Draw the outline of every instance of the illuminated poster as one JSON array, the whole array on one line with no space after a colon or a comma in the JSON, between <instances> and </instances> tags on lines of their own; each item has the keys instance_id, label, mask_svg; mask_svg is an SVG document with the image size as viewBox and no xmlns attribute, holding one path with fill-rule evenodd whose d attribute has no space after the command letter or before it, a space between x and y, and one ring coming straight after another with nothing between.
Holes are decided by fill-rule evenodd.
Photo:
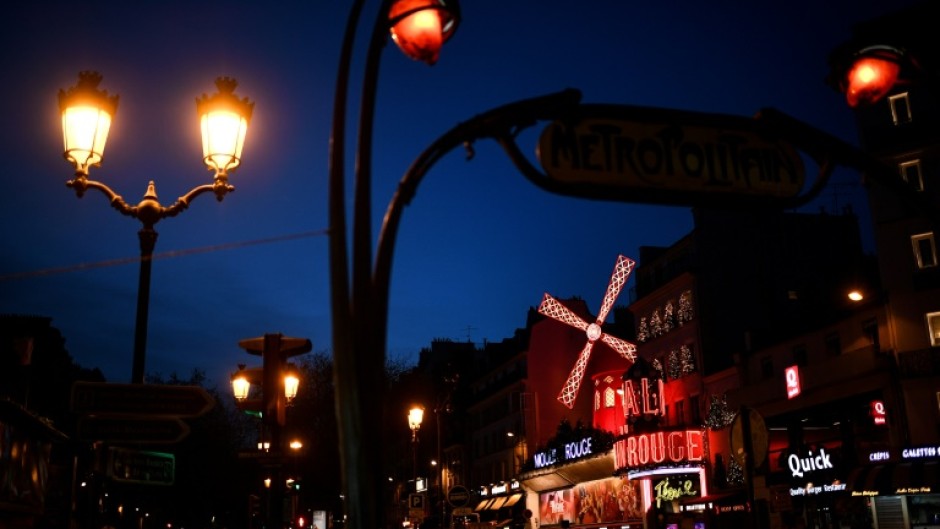
<instances>
[{"instance_id":1,"label":"illuminated poster","mask_svg":"<svg viewBox=\"0 0 940 529\"><path fill-rule=\"evenodd\" d=\"M586 524L615 522L641 519L643 515L639 481L631 481L626 478L609 478L607 479L583 483L571 488L542 493L540 495L540 525L558 525L563 520L567 520L573 524Z\"/></svg>"}]
</instances>

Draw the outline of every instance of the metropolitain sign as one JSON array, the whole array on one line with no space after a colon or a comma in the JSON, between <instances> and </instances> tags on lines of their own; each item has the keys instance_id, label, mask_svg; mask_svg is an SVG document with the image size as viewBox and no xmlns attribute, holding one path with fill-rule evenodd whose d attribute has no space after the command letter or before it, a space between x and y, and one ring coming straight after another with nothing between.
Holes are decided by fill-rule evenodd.
<instances>
[{"instance_id":1,"label":"metropolitain sign","mask_svg":"<svg viewBox=\"0 0 940 529\"><path fill-rule=\"evenodd\" d=\"M685 205L726 200L731 203L785 201L797 197L804 187L805 173L802 158L793 146L770 134L756 119L746 117L643 107L598 104L580 106L572 115L555 121L544 129L538 143L537 157L548 178L538 184L558 193L604 199L622 199L626 201Z\"/></svg>"},{"instance_id":2,"label":"metropolitain sign","mask_svg":"<svg viewBox=\"0 0 940 529\"><path fill-rule=\"evenodd\" d=\"M706 444L705 431L701 429L688 429L683 430L640 433L628 436L615 442L614 447L615 467L619 469L626 469L647 467L662 464L675 464L698 463L704 461L706 456Z\"/></svg>"}]
</instances>

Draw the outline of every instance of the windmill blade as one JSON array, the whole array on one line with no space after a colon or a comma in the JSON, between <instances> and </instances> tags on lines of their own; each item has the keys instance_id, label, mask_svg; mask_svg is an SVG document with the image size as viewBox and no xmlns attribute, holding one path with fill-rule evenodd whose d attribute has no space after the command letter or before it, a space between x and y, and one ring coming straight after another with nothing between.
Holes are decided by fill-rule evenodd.
<instances>
[{"instance_id":1,"label":"windmill blade","mask_svg":"<svg viewBox=\"0 0 940 529\"><path fill-rule=\"evenodd\" d=\"M581 384L593 346L593 342L588 341L582 350L557 399L570 409L572 408Z\"/></svg>"},{"instance_id":2,"label":"windmill blade","mask_svg":"<svg viewBox=\"0 0 940 529\"><path fill-rule=\"evenodd\" d=\"M601 340L617 352L623 357L631 361L635 361L637 348L633 343L627 341L605 333L601 335Z\"/></svg>"},{"instance_id":3,"label":"windmill blade","mask_svg":"<svg viewBox=\"0 0 940 529\"><path fill-rule=\"evenodd\" d=\"M597 316L597 323L600 324L604 322L609 312L630 275L636 262L622 255L619 255L616 263L606 292L603 299L602 304Z\"/></svg>"},{"instance_id":4,"label":"windmill blade","mask_svg":"<svg viewBox=\"0 0 940 529\"><path fill-rule=\"evenodd\" d=\"M546 293L537 311L542 314L581 330L585 331L588 326L587 322L572 312L550 295Z\"/></svg>"}]
</instances>

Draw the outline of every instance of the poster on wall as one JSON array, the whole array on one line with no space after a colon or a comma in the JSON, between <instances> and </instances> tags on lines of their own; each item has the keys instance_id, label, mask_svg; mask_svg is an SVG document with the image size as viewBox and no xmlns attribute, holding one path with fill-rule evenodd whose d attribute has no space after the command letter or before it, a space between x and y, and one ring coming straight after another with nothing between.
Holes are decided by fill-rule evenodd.
<instances>
[{"instance_id":1,"label":"poster on wall","mask_svg":"<svg viewBox=\"0 0 940 529\"><path fill-rule=\"evenodd\" d=\"M641 503L640 482L617 477L583 483L570 488L540 493L540 525L558 525L563 520L567 520L573 524L587 524L625 521L642 519L644 514Z\"/></svg>"}]
</instances>

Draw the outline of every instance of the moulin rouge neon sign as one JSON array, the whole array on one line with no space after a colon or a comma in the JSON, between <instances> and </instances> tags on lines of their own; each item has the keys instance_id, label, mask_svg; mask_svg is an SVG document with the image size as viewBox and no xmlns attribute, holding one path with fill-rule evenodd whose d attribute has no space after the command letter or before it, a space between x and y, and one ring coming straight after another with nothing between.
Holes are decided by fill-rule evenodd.
<instances>
[{"instance_id":1,"label":"moulin rouge neon sign","mask_svg":"<svg viewBox=\"0 0 940 529\"><path fill-rule=\"evenodd\" d=\"M703 461L705 457L705 431L700 429L690 429L677 431L644 433L633 435L617 441L614 445L615 464L617 468L633 468L666 463L678 464Z\"/></svg>"}]
</instances>

